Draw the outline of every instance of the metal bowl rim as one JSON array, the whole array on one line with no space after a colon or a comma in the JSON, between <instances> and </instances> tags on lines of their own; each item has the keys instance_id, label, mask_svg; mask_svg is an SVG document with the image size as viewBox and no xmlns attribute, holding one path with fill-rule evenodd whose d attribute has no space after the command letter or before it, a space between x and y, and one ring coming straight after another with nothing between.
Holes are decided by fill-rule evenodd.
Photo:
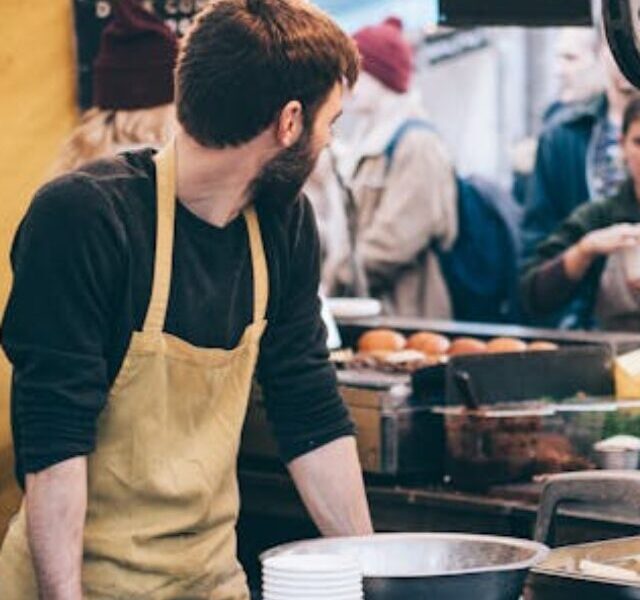
<instances>
[{"instance_id":1,"label":"metal bowl rim","mask_svg":"<svg viewBox=\"0 0 640 600\"><path fill-rule=\"evenodd\" d=\"M383 533L370 536L363 536L336 538L332 539L347 542L359 542L380 543L390 540L411 540L422 539L436 541L450 541L491 543L534 551L529 559L504 565L498 565L465 569L432 575L365 576L364 580L389 579L418 579L455 576L512 571L528 570L544 561L550 552L549 548L543 544L530 540L500 536L473 534L441 533ZM302 545L319 545L332 538L320 538L309 540L302 540L277 546L260 554L259 558L262 563L266 559Z\"/></svg>"}]
</instances>

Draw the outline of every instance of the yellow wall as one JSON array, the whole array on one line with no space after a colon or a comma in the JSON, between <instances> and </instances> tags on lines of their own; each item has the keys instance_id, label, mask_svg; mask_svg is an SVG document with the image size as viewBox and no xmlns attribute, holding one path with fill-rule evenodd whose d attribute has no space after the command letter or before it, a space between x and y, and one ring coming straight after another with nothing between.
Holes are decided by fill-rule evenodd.
<instances>
[{"instance_id":1,"label":"yellow wall","mask_svg":"<svg viewBox=\"0 0 640 600\"><path fill-rule=\"evenodd\" d=\"M11 281L8 253L16 226L24 211L34 190L39 186L62 140L72 127L75 117L74 42L71 0L0 0L0 307L4 306ZM9 368L4 356L0 360L0 540L3 536L8 516L14 511L19 497L12 476L12 460L9 421Z\"/></svg>"}]
</instances>

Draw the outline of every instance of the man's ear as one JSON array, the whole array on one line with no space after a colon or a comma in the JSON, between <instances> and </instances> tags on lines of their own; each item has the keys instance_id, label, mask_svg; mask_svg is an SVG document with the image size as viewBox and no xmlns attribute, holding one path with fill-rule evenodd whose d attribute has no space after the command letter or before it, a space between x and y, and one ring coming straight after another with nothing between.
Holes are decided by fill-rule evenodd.
<instances>
[{"instance_id":1,"label":"man's ear","mask_svg":"<svg viewBox=\"0 0 640 600\"><path fill-rule=\"evenodd\" d=\"M286 148L293 146L299 139L302 134L304 128L303 117L303 109L302 105L299 101L295 100L287 103L279 115L276 127L276 136L280 144Z\"/></svg>"}]
</instances>

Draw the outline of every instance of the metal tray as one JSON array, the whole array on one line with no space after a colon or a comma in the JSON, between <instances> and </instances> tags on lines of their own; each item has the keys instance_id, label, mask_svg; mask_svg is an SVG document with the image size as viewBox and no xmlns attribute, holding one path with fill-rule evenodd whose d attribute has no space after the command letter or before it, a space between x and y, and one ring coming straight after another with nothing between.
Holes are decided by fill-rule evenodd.
<instances>
[{"instance_id":1,"label":"metal tray","mask_svg":"<svg viewBox=\"0 0 640 600\"><path fill-rule=\"evenodd\" d=\"M525 596L526 600L559 600L578 595L581 600L640 600L640 580L636 582L599 575L590 570L586 572L581 567L586 560L591 564L610 566L619 566L631 557L635 558L640 555L640 536L626 539L604 542L600 542L557 549L552 552L544 563L540 565L530 577Z\"/></svg>"},{"instance_id":2,"label":"metal tray","mask_svg":"<svg viewBox=\"0 0 640 600\"><path fill-rule=\"evenodd\" d=\"M590 396L611 396L614 391L611 350L605 346L563 347L555 351L461 356L452 358L446 369L446 403L450 405L465 404L465 390L455 383L461 372L470 379L475 393L482 404L491 404L539 399L561 399L571 397L580 393Z\"/></svg>"},{"instance_id":3,"label":"metal tray","mask_svg":"<svg viewBox=\"0 0 640 600\"><path fill-rule=\"evenodd\" d=\"M525 594L525 600L561 600L578 597L582 600L640 600L640 581L631 581L583 570L583 560L597 565L622 566L626 560L640 556L640 536L625 539L565 547L553 550L544 562L535 568L528 579ZM581 473L566 474L550 477L544 487L534 536L537 541L550 543L553 538L553 524L559 506L565 503L604 503L631 509L636 513L640 513L640 472L593 471Z\"/></svg>"},{"instance_id":4,"label":"metal tray","mask_svg":"<svg viewBox=\"0 0 640 600\"><path fill-rule=\"evenodd\" d=\"M516 337L528 342L538 340L547 340L562 346L602 346L610 349L614 355L622 354L640 348L640 334L612 332L590 332L532 328L519 326L453 321L383 316L379 317L356 319L337 319L343 341L346 346L354 346L358 338L364 331L375 328L388 328L397 330L405 334L409 334L419 331L431 331L452 337L471 336L486 340L496 337Z\"/></svg>"},{"instance_id":5,"label":"metal tray","mask_svg":"<svg viewBox=\"0 0 640 600\"><path fill-rule=\"evenodd\" d=\"M447 363L421 369L412 374L411 381L414 394L421 402L431 406L453 405L468 405L470 393L476 397L472 401L483 405L544 399L549 400L558 400L582 394L597 397L613 396L614 390L611 349L605 346L570 346L556 351L474 355L454 357ZM465 386L460 385L461 380L466 382Z\"/></svg>"}]
</instances>

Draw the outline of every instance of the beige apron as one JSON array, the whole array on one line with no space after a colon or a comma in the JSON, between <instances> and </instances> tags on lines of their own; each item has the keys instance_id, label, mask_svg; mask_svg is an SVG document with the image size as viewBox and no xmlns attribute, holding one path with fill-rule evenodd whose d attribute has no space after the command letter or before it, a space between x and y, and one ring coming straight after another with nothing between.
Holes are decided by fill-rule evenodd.
<instances>
[{"instance_id":1,"label":"beige apron","mask_svg":"<svg viewBox=\"0 0 640 600\"><path fill-rule=\"evenodd\" d=\"M143 598L170 599L247 600L249 596L245 575L237 560L235 527L239 509L236 469L238 448L261 337L266 325L265 317L268 295L268 272L258 221L254 208L244 211L253 262L254 312L252 324L247 327L238 346L231 350L197 348L163 331L171 281L175 204L174 187L175 159L172 145L156 156L158 211L155 267L152 294L143 330L132 335L131 343L104 410L99 419L96 451L88 457L88 505L84 534L83 589L86 600ZM7 536L0 557L0 599L5 600L37 600L37 588L27 541L24 505Z\"/></svg>"}]
</instances>

